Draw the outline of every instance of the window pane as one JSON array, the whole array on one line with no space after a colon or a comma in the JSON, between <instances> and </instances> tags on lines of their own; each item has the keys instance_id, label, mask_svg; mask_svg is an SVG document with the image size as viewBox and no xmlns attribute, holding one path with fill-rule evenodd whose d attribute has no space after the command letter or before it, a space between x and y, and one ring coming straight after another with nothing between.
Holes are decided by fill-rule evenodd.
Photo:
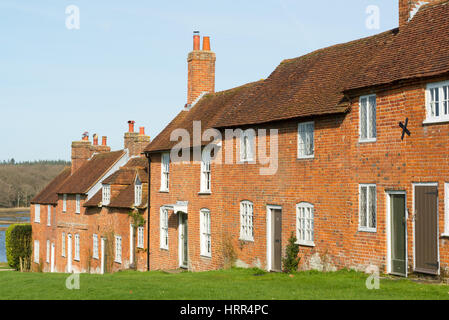
<instances>
[{"instance_id":1,"label":"window pane","mask_svg":"<svg viewBox=\"0 0 449 320\"><path fill-rule=\"evenodd\" d=\"M366 219L367 217L367 211L366 213L367 207L367 187L361 187L360 190L360 226L363 227L367 227Z\"/></svg>"},{"instance_id":2,"label":"window pane","mask_svg":"<svg viewBox=\"0 0 449 320\"><path fill-rule=\"evenodd\" d=\"M369 138L375 138L377 133L376 130L376 96L372 96L369 98L370 114L370 122L369 126L370 126Z\"/></svg>"},{"instance_id":3,"label":"window pane","mask_svg":"<svg viewBox=\"0 0 449 320\"><path fill-rule=\"evenodd\" d=\"M361 137L362 139L366 139L367 137L367 100L366 98L362 98L360 102L360 123Z\"/></svg>"},{"instance_id":4,"label":"window pane","mask_svg":"<svg viewBox=\"0 0 449 320\"><path fill-rule=\"evenodd\" d=\"M370 218L369 225L370 228L376 228L376 187L374 186L370 186L369 189L370 192L369 197L369 202L370 200L369 206L369 210L370 210L369 214Z\"/></svg>"}]
</instances>

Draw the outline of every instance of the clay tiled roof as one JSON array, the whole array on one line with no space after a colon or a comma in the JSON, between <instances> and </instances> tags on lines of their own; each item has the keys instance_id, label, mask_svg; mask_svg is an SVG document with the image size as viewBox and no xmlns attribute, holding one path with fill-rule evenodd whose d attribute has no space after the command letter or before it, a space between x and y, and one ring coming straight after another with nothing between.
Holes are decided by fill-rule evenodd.
<instances>
[{"instance_id":1,"label":"clay tiled roof","mask_svg":"<svg viewBox=\"0 0 449 320\"><path fill-rule=\"evenodd\" d=\"M298 58L283 61L269 77L268 79L246 85L230 90L204 96L190 111L182 111L146 148L145 152L153 152L171 149L177 142L170 142L170 135L173 130L179 128L187 129L192 136L192 121L201 120L203 130L210 127L219 128L248 125L311 116L340 113L347 112L349 105L345 100L342 91L348 82L361 67L367 63L394 37L395 31L389 31L374 36L322 49Z\"/></svg>"},{"instance_id":2,"label":"clay tiled roof","mask_svg":"<svg viewBox=\"0 0 449 320\"><path fill-rule=\"evenodd\" d=\"M102 201L102 189L100 189L92 198L85 202L83 206L86 207L98 207Z\"/></svg>"},{"instance_id":3,"label":"clay tiled roof","mask_svg":"<svg viewBox=\"0 0 449 320\"><path fill-rule=\"evenodd\" d=\"M123 156L125 152L121 150L119 151L98 154L88 161L70 176L58 190L58 193L63 194L82 194L87 193L90 188Z\"/></svg>"},{"instance_id":4,"label":"clay tiled roof","mask_svg":"<svg viewBox=\"0 0 449 320\"><path fill-rule=\"evenodd\" d=\"M103 181L103 184L115 184L124 185L131 184L134 182L136 175L136 169L130 168L121 168Z\"/></svg>"},{"instance_id":5,"label":"clay tiled roof","mask_svg":"<svg viewBox=\"0 0 449 320\"><path fill-rule=\"evenodd\" d=\"M449 72L449 57L448 53L449 39L449 1L445 1L424 5L413 18L412 20L401 28L394 41L385 46L378 55L363 67L359 73L347 84L347 89L353 89L391 83L401 80L422 77L432 76Z\"/></svg>"},{"instance_id":6,"label":"clay tiled roof","mask_svg":"<svg viewBox=\"0 0 449 320\"><path fill-rule=\"evenodd\" d=\"M70 175L71 171L71 167L67 167L55 178L37 195L31 200L31 204L53 204L57 205L58 197L57 191L59 188Z\"/></svg>"},{"instance_id":7,"label":"clay tiled roof","mask_svg":"<svg viewBox=\"0 0 449 320\"><path fill-rule=\"evenodd\" d=\"M124 167L143 168L148 168L148 160L144 157L140 156L142 157L137 157L131 158L128 162Z\"/></svg>"},{"instance_id":8,"label":"clay tiled roof","mask_svg":"<svg viewBox=\"0 0 449 320\"><path fill-rule=\"evenodd\" d=\"M239 105L250 99L252 90L260 85L264 81L259 81L225 91L205 95L201 100L188 111L181 111L155 139L146 147L145 152L151 152L163 150L169 150L179 142L170 142L170 136L172 131L179 128L185 129L189 132L191 139L191 145L193 145L193 121L201 121L202 131L214 127L218 119L230 109L234 105Z\"/></svg>"},{"instance_id":9,"label":"clay tiled roof","mask_svg":"<svg viewBox=\"0 0 449 320\"><path fill-rule=\"evenodd\" d=\"M142 199L142 204L138 208L146 208L147 204L148 190L148 170L147 172L148 163L147 159L143 157L129 159L127 164L122 167L117 171L103 181L103 184L118 185L125 186L118 194L112 197L110 203L107 207L120 208L133 208L135 199L134 188L134 183L137 174L143 184ZM102 200L102 192L101 190L83 205L86 207L96 207L100 205Z\"/></svg>"}]
</instances>

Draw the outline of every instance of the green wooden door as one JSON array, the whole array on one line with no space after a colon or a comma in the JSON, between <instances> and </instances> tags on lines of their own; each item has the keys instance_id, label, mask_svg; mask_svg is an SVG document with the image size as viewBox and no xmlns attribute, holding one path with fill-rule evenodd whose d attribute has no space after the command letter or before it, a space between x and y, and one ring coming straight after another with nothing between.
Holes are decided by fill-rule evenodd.
<instances>
[{"instance_id":1,"label":"green wooden door","mask_svg":"<svg viewBox=\"0 0 449 320\"><path fill-rule=\"evenodd\" d=\"M400 275L406 276L406 270L407 266L406 259L406 229L405 194L390 194L391 230L392 231L391 238L391 246L392 250L391 254L392 266L392 273Z\"/></svg>"}]
</instances>

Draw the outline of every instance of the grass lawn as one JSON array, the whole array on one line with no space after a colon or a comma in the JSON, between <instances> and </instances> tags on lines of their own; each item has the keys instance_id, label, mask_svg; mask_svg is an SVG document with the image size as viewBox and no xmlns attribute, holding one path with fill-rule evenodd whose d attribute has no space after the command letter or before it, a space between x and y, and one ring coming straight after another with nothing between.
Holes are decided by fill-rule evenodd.
<instances>
[{"instance_id":1,"label":"grass lawn","mask_svg":"<svg viewBox=\"0 0 449 320\"><path fill-rule=\"evenodd\" d=\"M419 284L406 279L381 279L379 290L368 290L364 284L368 275L351 271L341 271L333 273L321 273L312 271L296 273L291 277L285 274L265 273L257 276L253 269L233 269L198 273L188 273L170 274L162 272L152 272L148 273L129 271L103 275L80 274L80 290L68 290L65 286L67 274L34 273L23 273L6 271L0 272L0 299L146 299L178 300L187 299L197 300L246 299L266 300L279 299L449 299L449 286L445 285L425 284Z\"/></svg>"}]
</instances>

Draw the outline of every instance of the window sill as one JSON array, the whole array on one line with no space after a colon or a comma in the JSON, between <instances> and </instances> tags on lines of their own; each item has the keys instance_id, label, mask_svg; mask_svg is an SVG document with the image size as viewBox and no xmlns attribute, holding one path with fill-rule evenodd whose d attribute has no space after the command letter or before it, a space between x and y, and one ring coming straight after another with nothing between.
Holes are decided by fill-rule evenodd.
<instances>
[{"instance_id":1,"label":"window sill","mask_svg":"<svg viewBox=\"0 0 449 320\"><path fill-rule=\"evenodd\" d=\"M169 249L167 248L162 248L161 246L160 250L165 251L167 251L168 253Z\"/></svg>"},{"instance_id":2,"label":"window sill","mask_svg":"<svg viewBox=\"0 0 449 320\"><path fill-rule=\"evenodd\" d=\"M449 238L449 233L442 233L440 236L440 238Z\"/></svg>"},{"instance_id":3,"label":"window sill","mask_svg":"<svg viewBox=\"0 0 449 320\"><path fill-rule=\"evenodd\" d=\"M169 193L169 191L167 190L159 190L159 193Z\"/></svg>"},{"instance_id":4,"label":"window sill","mask_svg":"<svg viewBox=\"0 0 449 320\"><path fill-rule=\"evenodd\" d=\"M98 260L99 260L99 257L95 256L94 256L91 258Z\"/></svg>"},{"instance_id":5,"label":"window sill","mask_svg":"<svg viewBox=\"0 0 449 320\"><path fill-rule=\"evenodd\" d=\"M314 242L303 242L299 241L295 243L300 246L311 247L315 247L315 246Z\"/></svg>"},{"instance_id":6,"label":"window sill","mask_svg":"<svg viewBox=\"0 0 449 320\"><path fill-rule=\"evenodd\" d=\"M427 125L443 123L449 123L449 118L445 118L441 119L426 119L423 121L423 125Z\"/></svg>"},{"instance_id":7,"label":"window sill","mask_svg":"<svg viewBox=\"0 0 449 320\"><path fill-rule=\"evenodd\" d=\"M200 195L210 195L213 194L209 191L201 191L197 194Z\"/></svg>"},{"instance_id":8,"label":"window sill","mask_svg":"<svg viewBox=\"0 0 449 320\"><path fill-rule=\"evenodd\" d=\"M371 138L369 139L359 139L359 144L371 143L375 143L377 140L377 138Z\"/></svg>"},{"instance_id":9,"label":"window sill","mask_svg":"<svg viewBox=\"0 0 449 320\"><path fill-rule=\"evenodd\" d=\"M80 262L80 259L78 259L74 258L74 261Z\"/></svg>"},{"instance_id":10,"label":"window sill","mask_svg":"<svg viewBox=\"0 0 449 320\"><path fill-rule=\"evenodd\" d=\"M359 228L358 231L360 232L373 233L377 233L377 229L365 228Z\"/></svg>"},{"instance_id":11,"label":"window sill","mask_svg":"<svg viewBox=\"0 0 449 320\"><path fill-rule=\"evenodd\" d=\"M254 243L254 239L247 239L239 238L239 241L248 242Z\"/></svg>"},{"instance_id":12,"label":"window sill","mask_svg":"<svg viewBox=\"0 0 449 320\"><path fill-rule=\"evenodd\" d=\"M119 261L114 260L115 263L122 264L122 263L123 262Z\"/></svg>"},{"instance_id":13,"label":"window sill","mask_svg":"<svg viewBox=\"0 0 449 320\"><path fill-rule=\"evenodd\" d=\"M211 259L211 255L209 255L201 254L200 257L204 258Z\"/></svg>"},{"instance_id":14,"label":"window sill","mask_svg":"<svg viewBox=\"0 0 449 320\"><path fill-rule=\"evenodd\" d=\"M297 160L311 160L315 158L315 156L313 155L309 155L311 156L297 156Z\"/></svg>"}]
</instances>

